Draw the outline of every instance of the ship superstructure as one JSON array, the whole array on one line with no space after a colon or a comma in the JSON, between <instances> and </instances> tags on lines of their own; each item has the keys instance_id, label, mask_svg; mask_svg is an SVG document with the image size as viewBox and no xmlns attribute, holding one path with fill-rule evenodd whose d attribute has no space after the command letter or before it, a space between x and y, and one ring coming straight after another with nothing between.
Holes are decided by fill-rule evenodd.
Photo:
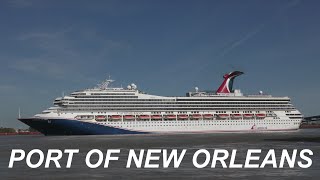
<instances>
[{"instance_id":1,"label":"ship superstructure","mask_svg":"<svg viewBox=\"0 0 320 180\"><path fill-rule=\"evenodd\" d=\"M97 87L89 89L74 92L67 96L60 97L55 99L54 106L30 118L20 118L19 120L41 132L46 135L84 135L107 134L129 134L152 133L203 133L222 132L245 131L257 131L294 130L298 129L303 117L299 111L292 105L289 97L274 97L270 95L266 95L261 92L257 95L243 95L240 90L233 90L233 80L243 72L235 71L225 75L224 80L218 90L209 92L201 91L196 87L194 92L188 92L185 97L169 97L152 95L140 92L135 84L128 85L126 88L118 88L110 87L111 79L107 79Z\"/></svg>"}]
</instances>

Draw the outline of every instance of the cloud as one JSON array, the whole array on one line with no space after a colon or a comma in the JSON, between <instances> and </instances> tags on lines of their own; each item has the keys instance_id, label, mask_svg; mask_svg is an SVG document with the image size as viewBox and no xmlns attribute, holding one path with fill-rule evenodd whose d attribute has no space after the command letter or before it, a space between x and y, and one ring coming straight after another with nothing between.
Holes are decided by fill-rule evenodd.
<instances>
[{"instance_id":1,"label":"cloud","mask_svg":"<svg viewBox=\"0 0 320 180\"><path fill-rule=\"evenodd\" d=\"M21 34L21 35L17 37L17 40L22 40L20 41L35 39L43 38L44 39L50 39L57 38L67 32L69 31L67 29L62 31L61 30L56 32L34 32Z\"/></svg>"},{"instance_id":2,"label":"cloud","mask_svg":"<svg viewBox=\"0 0 320 180\"><path fill-rule=\"evenodd\" d=\"M285 8L284 9L286 10L294 7L299 5L301 2L301 0L293 0L287 3Z\"/></svg>"},{"instance_id":3,"label":"cloud","mask_svg":"<svg viewBox=\"0 0 320 180\"><path fill-rule=\"evenodd\" d=\"M238 39L236 40L228 46L223 49L219 55L221 57L225 56L227 54L234 49L242 45L259 33L265 26L265 24L261 24L257 26L253 29L254 30L248 32Z\"/></svg>"},{"instance_id":4,"label":"cloud","mask_svg":"<svg viewBox=\"0 0 320 180\"><path fill-rule=\"evenodd\" d=\"M31 47L34 51L40 53L39 49L40 50L46 55L58 55L56 54L65 55L74 55L74 52L72 52L72 43L71 45L72 40L68 37L68 33L72 34L73 32L72 28L65 28L54 31L39 31L24 33L20 34L15 40L19 41L19 43L27 47Z\"/></svg>"},{"instance_id":5,"label":"cloud","mask_svg":"<svg viewBox=\"0 0 320 180\"><path fill-rule=\"evenodd\" d=\"M18 43L22 45L22 49L27 49L32 52L33 52L33 56L26 57L21 54L24 57L12 57L9 66L9 68L26 73L40 74L56 78L61 78L67 74L68 70L67 71L68 66L65 62L67 58L71 58L76 53L69 47L65 34L71 30L69 28L51 32L50 31L36 32L23 33L18 36L15 40L20 42Z\"/></svg>"},{"instance_id":6,"label":"cloud","mask_svg":"<svg viewBox=\"0 0 320 180\"><path fill-rule=\"evenodd\" d=\"M75 56L82 56L86 54L84 53L90 54L91 60L97 56L101 57L102 54L107 55L110 51L121 50L129 48L130 46L127 42L108 39L99 35L95 30L86 28L85 29L73 27L69 27L54 31L50 31L34 32L24 33L20 35L15 39L28 46L33 46L38 49L44 50L46 55L54 55ZM76 58L82 58L78 57Z\"/></svg>"},{"instance_id":7,"label":"cloud","mask_svg":"<svg viewBox=\"0 0 320 180\"><path fill-rule=\"evenodd\" d=\"M10 6L16 8L25 8L33 6L35 4L35 0L9 0L7 1L9 5Z\"/></svg>"},{"instance_id":8,"label":"cloud","mask_svg":"<svg viewBox=\"0 0 320 180\"><path fill-rule=\"evenodd\" d=\"M220 52L218 56L223 57L233 50L234 49L244 44L255 36L268 25L270 26L270 23L264 22L262 22L259 24L254 28L250 31L245 34L241 37L236 40L226 47ZM280 17L278 16L281 16L281 13L284 13L290 9L295 7L299 5L301 2L301 0L292 0L285 4L285 6L281 8L280 9L278 13L275 13L275 15L270 17L270 19L273 20ZM271 22L273 21L269 21Z\"/></svg>"},{"instance_id":9,"label":"cloud","mask_svg":"<svg viewBox=\"0 0 320 180\"><path fill-rule=\"evenodd\" d=\"M9 65L10 68L13 69L29 73L40 74L45 74L51 76L49 77L54 77L59 78L63 77L66 75L67 71L66 67L51 61L44 60L38 59L21 59L23 60L19 60Z\"/></svg>"},{"instance_id":10,"label":"cloud","mask_svg":"<svg viewBox=\"0 0 320 180\"><path fill-rule=\"evenodd\" d=\"M15 86L9 85L0 85L0 92L3 92L1 93L6 92L11 92L17 89Z\"/></svg>"},{"instance_id":11,"label":"cloud","mask_svg":"<svg viewBox=\"0 0 320 180\"><path fill-rule=\"evenodd\" d=\"M55 2L56 1L46 0L7 0L7 5L12 8L20 8L18 9L27 8L36 8L47 7L51 7Z\"/></svg>"},{"instance_id":12,"label":"cloud","mask_svg":"<svg viewBox=\"0 0 320 180\"><path fill-rule=\"evenodd\" d=\"M114 60L111 56L117 55L122 56L128 53L128 51L131 47L129 43L125 41L109 39L104 36L99 35L94 29L84 28L69 27L65 28L62 28L55 31L49 30L51 31L34 31L20 34L13 40L20 45L21 50L18 56L13 54L9 55L10 60L9 68L25 73L41 74L41 75L57 79L66 78L66 77L72 80L77 79L85 79L90 82L95 81L90 77L86 77L86 73L91 75L93 70L97 70L102 67L101 65L109 61L110 62ZM31 52L26 54L22 52Z\"/></svg>"}]
</instances>

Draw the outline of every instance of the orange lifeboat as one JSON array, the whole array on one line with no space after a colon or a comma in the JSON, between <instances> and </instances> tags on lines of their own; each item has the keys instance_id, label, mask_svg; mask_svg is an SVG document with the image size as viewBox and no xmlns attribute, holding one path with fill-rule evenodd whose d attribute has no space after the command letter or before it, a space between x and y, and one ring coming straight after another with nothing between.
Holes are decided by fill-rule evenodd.
<instances>
[{"instance_id":1,"label":"orange lifeboat","mask_svg":"<svg viewBox=\"0 0 320 180\"><path fill-rule=\"evenodd\" d=\"M255 117L261 118L265 118L266 116L266 114L260 113L255 115L257 116Z\"/></svg>"},{"instance_id":2,"label":"orange lifeboat","mask_svg":"<svg viewBox=\"0 0 320 180\"><path fill-rule=\"evenodd\" d=\"M180 114L179 116L178 114L178 119L188 119L188 115L184 114Z\"/></svg>"},{"instance_id":3,"label":"orange lifeboat","mask_svg":"<svg viewBox=\"0 0 320 180\"><path fill-rule=\"evenodd\" d=\"M141 115L140 114L139 119L147 120L145 119L150 119L150 115Z\"/></svg>"},{"instance_id":4,"label":"orange lifeboat","mask_svg":"<svg viewBox=\"0 0 320 180\"><path fill-rule=\"evenodd\" d=\"M165 118L170 119L176 119L176 115L172 114L170 114L165 116L167 117Z\"/></svg>"},{"instance_id":5,"label":"orange lifeboat","mask_svg":"<svg viewBox=\"0 0 320 180\"><path fill-rule=\"evenodd\" d=\"M246 118L251 118L255 115L253 114L243 114L243 117Z\"/></svg>"},{"instance_id":6,"label":"orange lifeboat","mask_svg":"<svg viewBox=\"0 0 320 180\"><path fill-rule=\"evenodd\" d=\"M242 117L242 115L240 114L232 114L231 116L236 119L238 119Z\"/></svg>"},{"instance_id":7,"label":"orange lifeboat","mask_svg":"<svg viewBox=\"0 0 320 180\"><path fill-rule=\"evenodd\" d=\"M192 119L200 119L202 117L201 114L193 114L192 117Z\"/></svg>"},{"instance_id":8,"label":"orange lifeboat","mask_svg":"<svg viewBox=\"0 0 320 180\"><path fill-rule=\"evenodd\" d=\"M126 120L133 120L135 118L134 115L125 115L122 117Z\"/></svg>"},{"instance_id":9,"label":"orange lifeboat","mask_svg":"<svg viewBox=\"0 0 320 180\"><path fill-rule=\"evenodd\" d=\"M96 115L95 118L95 120L100 121L107 119L106 118L106 116L102 115Z\"/></svg>"},{"instance_id":10,"label":"orange lifeboat","mask_svg":"<svg viewBox=\"0 0 320 180\"><path fill-rule=\"evenodd\" d=\"M209 119L213 118L213 114L203 114L203 118L205 119Z\"/></svg>"},{"instance_id":11,"label":"orange lifeboat","mask_svg":"<svg viewBox=\"0 0 320 180\"><path fill-rule=\"evenodd\" d=\"M151 119L162 119L162 116L160 115L153 115L152 114Z\"/></svg>"},{"instance_id":12,"label":"orange lifeboat","mask_svg":"<svg viewBox=\"0 0 320 180\"><path fill-rule=\"evenodd\" d=\"M122 118L121 115L111 115L110 118L112 120L120 120Z\"/></svg>"},{"instance_id":13,"label":"orange lifeboat","mask_svg":"<svg viewBox=\"0 0 320 180\"><path fill-rule=\"evenodd\" d=\"M228 118L229 116L229 114L218 114L218 117L224 119Z\"/></svg>"}]
</instances>

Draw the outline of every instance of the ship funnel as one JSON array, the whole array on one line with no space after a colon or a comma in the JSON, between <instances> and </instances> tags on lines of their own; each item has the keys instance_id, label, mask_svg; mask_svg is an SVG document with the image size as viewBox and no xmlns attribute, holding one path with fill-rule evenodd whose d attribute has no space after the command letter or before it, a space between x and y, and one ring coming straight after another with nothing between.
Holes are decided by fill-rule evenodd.
<instances>
[{"instance_id":1,"label":"ship funnel","mask_svg":"<svg viewBox=\"0 0 320 180\"><path fill-rule=\"evenodd\" d=\"M216 93L232 93L233 91L233 81L235 78L236 77L241 75L244 74L243 72L239 71L235 71L228 73L223 76L224 80L223 82L218 89Z\"/></svg>"}]
</instances>

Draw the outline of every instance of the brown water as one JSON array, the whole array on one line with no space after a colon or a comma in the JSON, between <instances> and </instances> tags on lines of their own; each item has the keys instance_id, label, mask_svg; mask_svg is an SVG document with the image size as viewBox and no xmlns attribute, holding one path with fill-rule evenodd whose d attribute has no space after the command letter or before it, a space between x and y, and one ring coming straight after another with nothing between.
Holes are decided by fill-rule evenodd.
<instances>
[{"instance_id":1,"label":"brown water","mask_svg":"<svg viewBox=\"0 0 320 180\"><path fill-rule=\"evenodd\" d=\"M195 179L224 179L228 178L247 179L319 179L320 175L320 129L308 129L303 130L288 132L246 133L234 133L171 135L135 135L113 136L0 136L0 179L108 179ZM192 156L197 149L206 149L212 152L216 148L220 148L230 150L237 149L238 151L235 161L243 163L248 149L262 149L262 154L266 153L269 149L276 149L276 154L281 154L282 149L288 149L290 153L294 149L311 149L314 154L311 158L313 162L312 166L306 169L302 169L296 164L295 168L273 169L269 164L263 169L223 169L222 167L197 169L192 165ZM149 169L125 168L129 149L172 149L187 149L187 152L179 168L167 168ZM15 163L13 169L8 168L11 150L15 148L22 149L27 152L33 149L41 149L45 152L49 149L80 149L80 153L75 155L70 169L65 168L67 156L63 156L61 163L62 169L53 168L45 169L43 164L40 168L34 169L29 168L24 161ZM102 151L109 149L121 149L119 160L111 163L109 168L102 168L91 169L86 166L85 161L85 156L90 149L99 149ZM277 155L277 160L281 156ZM162 164L160 160L160 168Z\"/></svg>"}]
</instances>

